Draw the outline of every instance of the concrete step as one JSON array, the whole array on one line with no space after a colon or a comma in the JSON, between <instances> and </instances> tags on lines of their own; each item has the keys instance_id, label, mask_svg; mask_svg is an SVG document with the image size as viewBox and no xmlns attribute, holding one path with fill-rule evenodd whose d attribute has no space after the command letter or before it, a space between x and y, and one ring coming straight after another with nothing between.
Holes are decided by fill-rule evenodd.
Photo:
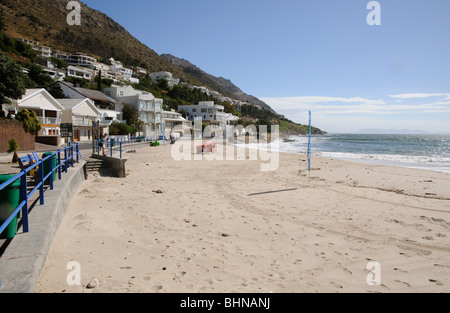
<instances>
[{"instance_id":1,"label":"concrete step","mask_svg":"<svg viewBox=\"0 0 450 313\"><path fill-rule=\"evenodd\" d=\"M108 162L103 160L90 159L86 161L86 165L88 172L99 171L103 169L109 169L110 167Z\"/></svg>"}]
</instances>

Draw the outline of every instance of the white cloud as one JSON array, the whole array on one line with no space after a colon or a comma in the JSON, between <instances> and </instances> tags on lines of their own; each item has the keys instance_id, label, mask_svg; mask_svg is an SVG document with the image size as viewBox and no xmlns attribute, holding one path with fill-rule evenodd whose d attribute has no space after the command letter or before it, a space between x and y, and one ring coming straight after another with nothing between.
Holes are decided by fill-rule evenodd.
<instances>
[{"instance_id":1,"label":"white cloud","mask_svg":"<svg viewBox=\"0 0 450 313\"><path fill-rule=\"evenodd\" d=\"M338 97L316 96L270 98L260 98L278 112L294 121L305 124L307 120L307 112L312 111L314 116L315 124L319 128L345 132L353 132L363 128L376 128L385 127L393 129L398 127L416 129L420 125L427 127L424 131L450 131L450 123L446 122L449 118L450 108L450 93L442 93L427 94L422 93L411 93L407 94L391 95L383 99L370 99L359 97ZM436 126L448 125L439 130Z\"/></svg>"},{"instance_id":2,"label":"white cloud","mask_svg":"<svg viewBox=\"0 0 450 313\"><path fill-rule=\"evenodd\" d=\"M446 99L450 99L450 94L448 93L428 93L430 94L424 93L408 93L404 94L392 95L389 96L393 98L404 99L416 99L420 98L439 97L445 97Z\"/></svg>"}]
</instances>

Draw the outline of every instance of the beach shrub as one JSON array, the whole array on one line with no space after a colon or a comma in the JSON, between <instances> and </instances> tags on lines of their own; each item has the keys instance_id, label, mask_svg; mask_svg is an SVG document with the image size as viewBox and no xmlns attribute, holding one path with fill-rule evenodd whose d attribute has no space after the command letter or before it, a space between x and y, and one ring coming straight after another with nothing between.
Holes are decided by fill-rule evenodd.
<instances>
[{"instance_id":1,"label":"beach shrub","mask_svg":"<svg viewBox=\"0 0 450 313\"><path fill-rule=\"evenodd\" d=\"M14 153L12 161L12 163L17 163L19 158L17 152L19 149L18 141L14 138L13 138L8 141L8 148L7 152L10 153Z\"/></svg>"},{"instance_id":2,"label":"beach shrub","mask_svg":"<svg viewBox=\"0 0 450 313\"><path fill-rule=\"evenodd\" d=\"M18 113L15 117L15 119L23 123L23 127L25 131L26 132L33 135L36 135L42 128L41 124L35 112L34 111L30 111L26 109L24 109Z\"/></svg>"},{"instance_id":3,"label":"beach shrub","mask_svg":"<svg viewBox=\"0 0 450 313\"><path fill-rule=\"evenodd\" d=\"M110 135L126 135L133 134L137 132L137 130L135 127L128 125L125 123L114 122L110 125L109 130Z\"/></svg>"}]
</instances>

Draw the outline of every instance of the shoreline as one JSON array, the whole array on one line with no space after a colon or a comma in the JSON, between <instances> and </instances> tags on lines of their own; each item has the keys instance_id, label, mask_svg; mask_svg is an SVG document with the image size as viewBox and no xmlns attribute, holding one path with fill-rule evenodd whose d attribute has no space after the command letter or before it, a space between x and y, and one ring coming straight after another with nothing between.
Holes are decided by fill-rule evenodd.
<instances>
[{"instance_id":1,"label":"shoreline","mask_svg":"<svg viewBox=\"0 0 450 313\"><path fill-rule=\"evenodd\" d=\"M394 160L396 158L406 157L406 155L381 154L373 153L359 154L351 152L332 152L313 150L311 155L314 157L320 157L364 164L378 165L416 169L446 173L450 173L450 163L440 164L436 166L434 162L417 162ZM306 154L306 146L303 151L292 149L287 150L286 148L277 150L281 153ZM278 144L284 144L294 142L296 142L296 140L291 139L280 136ZM424 155L420 156L413 156L413 158L421 158L426 159L431 157ZM329 155L334 153L341 154L350 156L343 156ZM296 137L303 137L307 140L307 136L299 135L292 135ZM251 147L251 149L258 149L261 147Z\"/></svg>"},{"instance_id":2,"label":"shoreline","mask_svg":"<svg viewBox=\"0 0 450 313\"><path fill-rule=\"evenodd\" d=\"M450 180L450 174L420 170L364 164L316 157L309 175L305 155L280 152L280 165L276 172L260 172L261 160L253 161L173 161L169 146L137 149L127 161L127 179L90 176L73 199L55 239L35 292L219 292L327 292L450 292L450 247L448 240L450 225L450 200ZM66 264L76 260L81 266L81 286L68 286ZM365 280L370 272L366 268L371 260L381 263L381 285L369 286ZM100 284L94 289L84 288L95 277Z\"/></svg>"}]
</instances>

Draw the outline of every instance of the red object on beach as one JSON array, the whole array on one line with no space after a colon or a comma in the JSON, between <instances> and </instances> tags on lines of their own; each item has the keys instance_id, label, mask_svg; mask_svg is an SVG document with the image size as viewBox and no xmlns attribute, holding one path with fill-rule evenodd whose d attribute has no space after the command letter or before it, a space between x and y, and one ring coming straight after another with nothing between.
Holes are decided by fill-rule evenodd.
<instances>
[{"instance_id":1,"label":"red object on beach","mask_svg":"<svg viewBox=\"0 0 450 313\"><path fill-rule=\"evenodd\" d=\"M206 152L213 152L213 148L214 150L216 147L216 143L207 143L200 146L197 146L197 154L200 154Z\"/></svg>"}]
</instances>

